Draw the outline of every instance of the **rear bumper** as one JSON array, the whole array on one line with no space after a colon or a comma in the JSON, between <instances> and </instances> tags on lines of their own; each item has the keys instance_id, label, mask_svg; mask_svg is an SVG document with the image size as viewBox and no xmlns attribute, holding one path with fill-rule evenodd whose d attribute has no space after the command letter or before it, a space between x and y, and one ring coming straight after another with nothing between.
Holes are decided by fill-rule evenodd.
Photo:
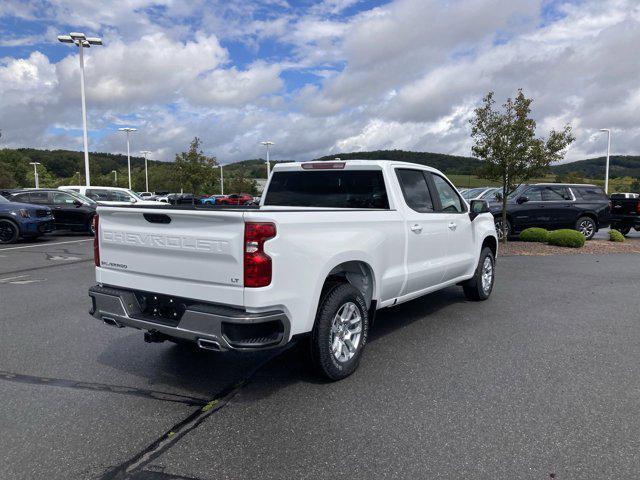
<instances>
[{"instance_id":1,"label":"rear bumper","mask_svg":"<svg viewBox=\"0 0 640 480\"><path fill-rule=\"evenodd\" d=\"M640 216L630 215L611 215L610 222L612 226L621 225L633 227L640 226Z\"/></svg>"},{"instance_id":2,"label":"rear bumper","mask_svg":"<svg viewBox=\"0 0 640 480\"><path fill-rule=\"evenodd\" d=\"M284 312L279 310L257 313L249 313L244 310L206 303L190 302L177 321L151 316L144 312L139 300L140 292L103 286L94 286L89 289L89 295L92 300L92 307L89 313L94 317L110 325L118 327L130 327L160 334L172 338L191 341L206 349L225 351L229 350L252 351L278 347L288 343L290 335L290 321ZM186 299L175 298L176 304Z\"/></svg>"},{"instance_id":3,"label":"rear bumper","mask_svg":"<svg viewBox=\"0 0 640 480\"><path fill-rule=\"evenodd\" d=\"M45 233L49 233L53 231L55 227L53 218L47 219L34 219L28 222L20 223L20 234L25 236L29 236L40 235Z\"/></svg>"}]
</instances>

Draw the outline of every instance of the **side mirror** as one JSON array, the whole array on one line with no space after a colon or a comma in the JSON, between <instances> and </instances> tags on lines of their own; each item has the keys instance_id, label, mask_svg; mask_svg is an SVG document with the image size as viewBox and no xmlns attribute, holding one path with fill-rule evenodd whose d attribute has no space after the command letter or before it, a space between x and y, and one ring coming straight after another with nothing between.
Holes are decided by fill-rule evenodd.
<instances>
[{"instance_id":1,"label":"side mirror","mask_svg":"<svg viewBox=\"0 0 640 480\"><path fill-rule=\"evenodd\" d=\"M132 197L129 201L131 202L129 203L136 203L137 200L136 199Z\"/></svg>"},{"instance_id":2,"label":"side mirror","mask_svg":"<svg viewBox=\"0 0 640 480\"><path fill-rule=\"evenodd\" d=\"M526 196L519 196L517 200L517 204L521 204L525 203L529 201L529 198Z\"/></svg>"},{"instance_id":3,"label":"side mirror","mask_svg":"<svg viewBox=\"0 0 640 480\"><path fill-rule=\"evenodd\" d=\"M78 208L82 206L84 204L81 201L76 199L76 200L73 201L73 204Z\"/></svg>"},{"instance_id":4,"label":"side mirror","mask_svg":"<svg viewBox=\"0 0 640 480\"><path fill-rule=\"evenodd\" d=\"M478 215L485 213L489 213L490 211L488 203L484 200L476 199L471 201L469 215L472 222Z\"/></svg>"}]
</instances>

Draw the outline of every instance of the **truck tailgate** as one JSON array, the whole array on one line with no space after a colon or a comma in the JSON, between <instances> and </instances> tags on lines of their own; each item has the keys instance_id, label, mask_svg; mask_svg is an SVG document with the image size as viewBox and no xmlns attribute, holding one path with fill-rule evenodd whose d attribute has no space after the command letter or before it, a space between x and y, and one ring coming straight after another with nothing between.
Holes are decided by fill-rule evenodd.
<instances>
[{"instance_id":1,"label":"truck tailgate","mask_svg":"<svg viewBox=\"0 0 640 480\"><path fill-rule=\"evenodd\" d=\"M611 205L612 203L611 213L615 215L636 215L638 212L638 204L640 203L640 199L626 198L611 198Z\"/></svg>"},{"instance_id":2,"label":"truck tailgate","mask_svg":"<svg viewBox=\"0 0 640 480\"><path fill-rule=\"evenodd\" d=\"M244 227L243 212L229 211L98 207L99 227L100 267L96 269L96 278L99 283L225 304L243 305L243 255Z\"/></svg>"}]
</instances>

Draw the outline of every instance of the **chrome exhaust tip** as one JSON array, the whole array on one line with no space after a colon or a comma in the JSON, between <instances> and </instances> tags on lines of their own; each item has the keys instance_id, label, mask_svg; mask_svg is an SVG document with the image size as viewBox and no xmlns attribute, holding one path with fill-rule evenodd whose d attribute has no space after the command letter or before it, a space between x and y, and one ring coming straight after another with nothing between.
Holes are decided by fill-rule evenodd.
<instances>
[{"instance_id":1,"label":"chrome exhaust tip","mask_svg":"<svg viewBox=\"0 0 640 480\"><path fill-rule=\"evenodd\" d=\"M111 317L104 316L103 315L102 320L106 325L112 326L118 328L124 328L124 325L121 324Z\"/></svg>"},{"instance_id":2,"label":"chrome exhaust tip","mask_svg":"<svg viewBox=\"0 0 640 480\"><path fill-rule=\"evenodd\" d=\"M205 350L217 351L221 351L222 350L219 343L217 341L213 340L198 338L197 343L198 347Z\"/></svg>"}]
</instances>

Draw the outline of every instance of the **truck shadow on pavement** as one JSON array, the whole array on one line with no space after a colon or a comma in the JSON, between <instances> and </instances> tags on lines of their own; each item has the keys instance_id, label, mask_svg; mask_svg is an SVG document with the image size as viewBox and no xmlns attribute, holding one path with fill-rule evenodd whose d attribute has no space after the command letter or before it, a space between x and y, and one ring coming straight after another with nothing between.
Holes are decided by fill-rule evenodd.
<instances>
[{"instance_id":1,"label":"truck shadow on pavement","mask_svg":"<svg viewBox=\"0 0 640 480\"><path fill-rule=\"evenodd\" d=\"M228 352L223 354L205 351L192 347L165 342L161 344L147 344L143 342L142 332L132 331L129 335L113 337L98 357L99 363L122 371L126 374L144 379L144 383L155 388L210 398L230 384L249 381L251 385L249 396L242 394L242 401L256 401L291 383L304 382L315 384L328 383L316 376L309 363L307 342L303 339L285 348L253 353ZM451 319L439 317L438 312L443 309L453 308L466 301L462 289L453 287L426 296L396 307L379 311L369 335L368 343L390 342L406 328L418 321L424 322L427 336L430 329L442 328L442 324L451 323ZM366 351L362 362L367 363Z\"/></svg>"}]
</instances>

